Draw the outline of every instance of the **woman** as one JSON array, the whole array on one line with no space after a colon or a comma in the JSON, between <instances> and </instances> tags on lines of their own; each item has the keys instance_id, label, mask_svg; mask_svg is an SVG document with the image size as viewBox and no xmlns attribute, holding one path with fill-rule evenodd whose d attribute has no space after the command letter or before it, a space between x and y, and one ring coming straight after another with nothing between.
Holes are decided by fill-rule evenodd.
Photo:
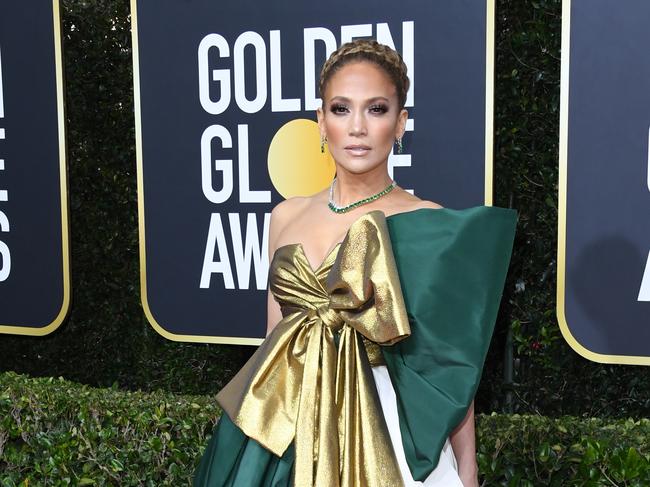
<instances>
[{"instance_id":1,"label":"woman","mask_svg":"<svg viewBox=\"0 0 650 487\"><path fill-rule=\"evenodd\" d=\"M195 479L196 486L410 486L469 487L478 485L475 452L473 399L490 338L512 246L516 213L512 210L480 207L457 211L417 198L395 184L388 175L388 157L396 141L399 151L408 115L404 107L409 84L405 65L397 52L374 41L361 40L342 45L323 66L320 82L322 106L317 113L323 148L326 143L336 165L336 177L329 189L309 197L287 199L272 211L269 242L270 265L268 308L268 336L252 358L216 398L225 411L205 453Z\"/></svg>"}]
</instances>

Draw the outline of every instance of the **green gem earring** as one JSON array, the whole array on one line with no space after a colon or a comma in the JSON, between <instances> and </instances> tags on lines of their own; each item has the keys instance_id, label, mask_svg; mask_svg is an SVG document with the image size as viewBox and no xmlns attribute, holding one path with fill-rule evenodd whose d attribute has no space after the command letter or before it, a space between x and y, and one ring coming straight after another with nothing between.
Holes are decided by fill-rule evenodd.
<instances>
[{"instance_id":1,"label":"green gem earring","mask_svg":"<svg viewBox=\"0 0 650 487\"><path fill-rule=\"evenodd\" d=\"M402 137L398 137L396 140L397 146L397 153L400 154L404 151L403 150Z\"/></svg>"},{"instance_id":2,"label":"green gem earring","mask_svg":"<svg viewBox=\"0 0 650 487\"><path fill-rule=\"evenodd\" d=\"M321 136L320 150L322 154L323 153L325 152L325 144L327 141L327 137L325 136Z\"/></svg>"}]
</instances>

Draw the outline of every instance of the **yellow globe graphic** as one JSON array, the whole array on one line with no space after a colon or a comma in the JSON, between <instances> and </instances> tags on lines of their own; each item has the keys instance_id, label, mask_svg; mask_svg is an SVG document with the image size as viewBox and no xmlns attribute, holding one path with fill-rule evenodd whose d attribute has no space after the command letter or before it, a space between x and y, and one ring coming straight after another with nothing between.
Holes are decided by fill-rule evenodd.
<instances>
[{"instance_id":1,"label":"yellow globe graphic","mask_svg":"<svg viewBox=\"0 0 650 487\"><path fill-rule=\"evenodd\" d=\"M335 167L334 162L326 146L324 155L320 150L320 135L317 122L306 119L295 119L285 124L277 131L270 144L267 158L269 175L274 187L285 199L294 196L309 196L326 188L331 182L335 173Z\"/></svg>"}]
</instances>

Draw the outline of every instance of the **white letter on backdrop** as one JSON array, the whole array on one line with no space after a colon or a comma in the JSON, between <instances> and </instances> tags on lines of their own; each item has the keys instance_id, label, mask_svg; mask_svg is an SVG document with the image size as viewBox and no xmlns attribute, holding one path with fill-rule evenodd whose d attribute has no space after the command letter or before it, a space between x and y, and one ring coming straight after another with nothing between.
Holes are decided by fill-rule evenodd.
<instances>
[{"instance_id":1,"label":"white letter on backdrop","mask_svg":"<svg viewBox=\"0 0 650 487\"><path fill-rule=\"evenodd\" d=\"M238 127L238 158L240 203L271 203L271 193L267 190L250 190L248 142L248 125L241 123Z\"/></svg>"},{"instance_id":2,"label":"white letter on backdrop","mask_svg":"<svg viewBox=\"0 0 650 487\"><path fill-rule=\"evenodd\" d=\"M271 81L271 112L285 112L300 111L301 107L301 102L299 98L289 99L282 99L282 93L281 38L279 30L272 30L270 33L270 59Z\"/></svg>"},{"instance_id":3,"label":"white letter on backdrop","mask_svg":"<svg viewBox=\"0 0 650 487\"><path fill-rule=\"evenodd\" d=\"M650 252L649 252L644 274L642 280L640 289L638 297L638 301L646 301L650 302ZM648 189L650 192L650 129L649 127L648 136L648 154L647 181Z\"/></svg>"},{"instance_id":4,"label":"white letter on backdrop","mask_svg":"<svg viewBox=\"0 0 650 487\"><path fill-rule=\"evenodd\" d=\"M11 268L11 261L10 252L9 248L4 242L0 241L0 254L2 265L0 268L0 282L5 281L9 276ZM10 232L9 221L5 214L0 210L0 232Z\"/></svg>"},{"instance_id":5,"label":"white letter on backdrop","mask_svg":"<svg viewBox=\"0 0 650 487\"><path fill-rule=\"evenodd\" d=\"M321 100L316 95L316 73L315 50L315 44L317 40L324 42L326 50L325 61L336 48L336 40L332 32L325 28L320 27L304 28L304 66L305 70L304 74L305 86L305 111L316 110L321 104Z\"/></svg>"},{"instance_id":6,"label":"white letter on backdrop","mask_svg":"<svg viewBox=\"0 0 650 487\"><path fill-rule=\"evenodd\" d=\"M359 24L357 25L351 25L341 26L341 45L345 43L349 42L356 38L364 38L372 36L372 24Z\"/></svg>"},{"instance_id":7,"label":"white letter on backdrop","mask_svg":"<svg viewBox=\"0 0 650 487\"><path fill-rule=\"evenodd\" d=\"M247 113L255 113L262 109L266 102L267 96L266 48L264 40L258 33L252 31L248 31L241 34L235 42L233 50L234 64L234 81L235 99L241 110ZM253 45L255 56L255 66L256 96L251 100L247 100L245 92L245 81L246 77L244 55L246 45Z\"/></svg>"},{"instance_id":8,"label":"white letter on backdrop","mask_svg":"<svg viewBox=\"0 0 650 487\"><path fill-rule=\"evenodd\" d=\"M212 273L222 273L224 280L225 289L234 289L234 282L229 260L227 247L221 219L219 213L212 213L211 217L204 258L200 282L200 288L209 288ZM218 248L219 260L214 260L215 243Z\"/></svg>"},{"instance_id":9,"label":"white letter on backdrop","mask_svg":"<svg viewBox=\"0 0 650 487\"><path fill-rule=\"evenodd\" d=\"M214 47L218 50L220 58L229 57L229 47L225 38L218 34L209 34L202 39L199 45L198 51L199 85L199 92L200 102L204 110L208 113L215 115L223 113L229 105L231 96L230 85L229 69L216 69L212 70L212 81L219 82L220 96L217 102L213 101L210 97L210 89L209 62L208 55L210 48Z\"/></svg>"},{"instance_id":10,"label":"white letter on backdrop","mask_svg":"<svg viewBox=\"0 0 650 487\"><path fill-rule=\"evenodd\" d=\"M223 175L223 186L221 190L215 192L213 184L212 160L212 139L219 138L222 142L222 148L228 149L232 148L232 140L228 131L225 127L218 125L213 125L206 128L202 135L201 142L201 171L202 189L206 198L213 203L219 204L228 200L232 194L233 186L233 168L231 159L218 159L214 160L214 167L216 171L221 171Z\"/></svg>"},{"instance_id":11,"label":"white letter on backdrop","mask_svg":"<svg viewBox=\"0 0 650 487\"><path fill-rule=\"evenodd\" d=\"M229 218L233 247L233 257L238 279L238 289L249 289L249 284L251 268L251 260L254 267L256 290L262 290L266 289L266 283L269 263L267 250L268 246L268 228L270 220L270 214L265 212L264 219L264 225L261 247L258 234L256 214L252 213L247 214L246 231L245 237L242 234L240 220L240 215L237 213L229 213Z\"/></svg>"}]
</instances>

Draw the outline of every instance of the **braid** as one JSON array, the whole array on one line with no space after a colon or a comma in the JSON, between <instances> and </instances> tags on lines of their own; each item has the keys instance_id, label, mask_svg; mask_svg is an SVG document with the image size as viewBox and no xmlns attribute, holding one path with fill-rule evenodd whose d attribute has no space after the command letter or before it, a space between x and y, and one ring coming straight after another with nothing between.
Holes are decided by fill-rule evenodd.
<instances>
[{"instance_id":1,"label":"braid","mask_svg":"<svg viewBox=\"0 0 650 487\"><path fill-rule=\"evenodd\" d=\"M320 75L319 89L322 98L328 82L337 71L351 61L369 61L383 69L395 86L397 92L400 108L404 107L410 82L407 73L407 68L400 54L388 46L379 43L375 40L365 39L359 39L341 45L337 50L333 52L323 66Z\"/></svg>"}]
</instances>

